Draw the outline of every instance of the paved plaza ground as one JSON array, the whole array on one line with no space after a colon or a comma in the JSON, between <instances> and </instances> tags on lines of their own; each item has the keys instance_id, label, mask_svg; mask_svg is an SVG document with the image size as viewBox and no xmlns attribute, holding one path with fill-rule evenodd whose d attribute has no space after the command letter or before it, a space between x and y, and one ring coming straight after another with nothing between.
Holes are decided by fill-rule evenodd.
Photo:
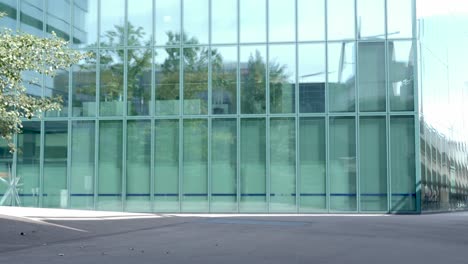
<instances>
[{"instance_id":1,"label":"paved plaza ground","mask_svg":"<svg viewBox=\"0 0 468 264\"><path fill-rule=\"evenodd\" d=\"M0 263L112 263L288 263L393 263L468 263L468 212L446 214L414 215L312 215L305 216L223 215L164 215L36 209L0 207Z\"/></svg>"}]
</instances>

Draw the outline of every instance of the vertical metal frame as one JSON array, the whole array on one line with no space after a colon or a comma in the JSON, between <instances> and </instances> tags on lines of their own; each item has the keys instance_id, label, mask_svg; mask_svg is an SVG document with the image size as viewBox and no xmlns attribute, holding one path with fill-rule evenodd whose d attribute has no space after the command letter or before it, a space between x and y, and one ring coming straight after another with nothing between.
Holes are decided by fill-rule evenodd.
<instances>
[{"instance_id":1,"label":"vertical metal frame","mask_svg":"<svg viewBox=\"0 0 468 264\"><path fill-rule=\"evenodd\" d=\"M184 167L183 168L184 161L184 157L183 152L184 148L184 122L183 118L184 108L184 59L183 46L184 38L183 40L184 18L184 0L180 0L180 26L181 38L179 42L180 55L179 62L179 182L179 212L182 212L183 193L183 189Z\"/></svg>"},{"instance_id":2,"label":"vertical metal frame","mask_svg":"<svg viewBox=\"0 0 468 264\"><path fill-rule=\"evenodd\" d=\"M266 17L266 61L265 74L266 74L265 78L266 82L265 93L265 119L266 125L265 123L266 156L266 165L265 163L266 168L265 173L266 171L266 194L267 212L270 212L271 208L270 204L271 198L271 182L270 167L271 163L270 158L271 152L270 131L270 87L269 83L270 83L269 77L270 71L268 66L270 61L269 53L270 49L269 40L269 0L264 0L266 5Z\"/></svg>"},{"instance_id":3,"label":"vertical metal frame","mask_svg":"<svg viewBox=\"0 0 468 264\"><path fill-rule=\"evenodd\" d=\"M330 118L329 111L330 113L329 107L330 103L329 102L330 97L329 94L329 65L328 61L329 53L328 27L328 0L322 0L324 3L324 18L325 50L325 111L325 178L326 176L325 183L325 188L326 212L329 213L330 211L330 203L331 199L330 190L331 190L330 185L330 172L329 168L330 166L329 145L330 139L329 135L330 121L329 123Z\"/></svg>"},{"instance_id":4,"label":"vertical metal frame","mask_svg":"<svg viewBox=\"0 0 468 264\"><path fill-rule=\"evenodd\" d=\"M294 99L295 103L295 115L294 119L295 123L295 212L299 213L300 209L301 192L300 187L301 182L300 159L300 144L299 140L300 132L300 120L299 116L300 110L300 101L299 95L300 91L299 80L299 56L298 33L298 0L294 0L295 8L294 6L295 12L295 46L294 44L295 50L295 95Z\"/></svg>"},{"instance_id":5,"label":"vertical metal frame","mask_svg":"<svg viewBox=\"0 0 468 264\"><path fill-rule=\"evenodd\" d=\"M240 1L242 0L237 0L237 48L237 66L236 64L237 70L236 75L237 79L236 84L236 156L237 160L236 165L236 175L237 179L236 192L237 208L237 212L240 212L241 204L241 143L241 120L240 116L241 112L241 98L242 100L240 81L241 83L240 68L240 51L241 53L240 44Z\"/></svg>"}]
</instances>

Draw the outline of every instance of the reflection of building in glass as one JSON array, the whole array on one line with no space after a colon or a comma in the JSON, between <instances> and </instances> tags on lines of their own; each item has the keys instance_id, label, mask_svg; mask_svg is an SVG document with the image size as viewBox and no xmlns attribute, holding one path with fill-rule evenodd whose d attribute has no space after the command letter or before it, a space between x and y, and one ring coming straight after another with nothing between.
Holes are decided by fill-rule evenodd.
<instances>
[{"instance_id":1,"label":"reflection of building in glass","mask_svg":"<svg viewBox=\"0 0 468 264\"><path fill-rule=\"evenodd\" d=\"M37 96L61 96L64 100L63 111L46 114L44 119L24 122L24 132L15 139L20 150L13 158L4 144L0 145L0 178L9 180L20 179L19 201L9 199L9 203L32 206L110 210L169 212L390 212L418 213L424 210L453 210L466 208L468 195L467 120L463 109L468 93L459 69L466 59L454 51L460 51L457 29L448 18L421 17L416 35L414 1L385 1L372 7L360 4L360 0L324 1L269 1L225 0L221 1L85 0L0 0L0 9L8 13L0 25L47 37L53 30L58 36L70 41L72 47L91 53L91 57L52 78L25 73L25 80L39 79L38 85L28 85L28 93ZM437 37L432 28L451 28ZM440 40L452 43L448 54ZM0 195L6 194L8 188L0 183Z\"/></svg>"}]
</instances>

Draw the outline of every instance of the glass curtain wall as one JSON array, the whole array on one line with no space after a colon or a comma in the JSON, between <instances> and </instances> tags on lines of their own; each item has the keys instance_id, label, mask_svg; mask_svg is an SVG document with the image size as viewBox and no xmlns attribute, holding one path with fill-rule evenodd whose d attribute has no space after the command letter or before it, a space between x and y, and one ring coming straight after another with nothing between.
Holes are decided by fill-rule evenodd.
<instances>
[{"instance_id":1,"label":"glass curtain wall","mask_svg":"<svg viewBox=\"0 0 468 264\"><path fill-rule=\"evenodd\" d=\"M26 79L39 78L39 84L27 88L33 96L62 96L65 104L61 112L47 113L44 118L25 122L24 132L15 138L20 152L9 155L4 143L0 143L0 177L7 183L16 177L23 185L18 191L19 203L24 206L31 206L147 212L387 212L414 212L418 210L416 137L418 121L414 76L415 60L412 1L392 0L117 0L0 0L0 6L9 13L0 24L42 36L54 31L74 48L91 55L52 78L25 74ZM463 171L466 162L441 155L436 158L452 170ZM452 181L449 170L437 172L425 170L425 180L431 175L430 181ZM8 192L8 184L0 185L0 195ZM456 189L467 183L458 182Z\"/></svg>"}]
</instances>

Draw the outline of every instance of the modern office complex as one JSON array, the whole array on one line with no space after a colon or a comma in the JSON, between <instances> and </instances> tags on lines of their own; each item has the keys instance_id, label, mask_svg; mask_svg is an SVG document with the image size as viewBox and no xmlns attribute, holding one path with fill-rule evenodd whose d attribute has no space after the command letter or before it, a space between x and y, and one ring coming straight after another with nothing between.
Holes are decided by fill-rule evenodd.
<instances>
[{"instance_id":1,"label":"modern office complex","mask_svg":"<svg viewBox=\"0 0 468 264\"><path fill-rule=\"evenodd\" d=\"M468 16L431 10L415 0L0 0L0 10L9 14L0 21L0 26L46 37L53 31L70 42L71 47L90 53L90 57L51 78L25 72L25 80L40 79L39 85L27 84L28 92L35 96L61 96L64 100L63 111L46 113L43 118L24 122L24 132L15 138L19 150L11 155L3 141L0 150L0 205L148 212L307 213L374 212L409 213L456 210L468 208L468 78L462 69L468 60L466 53Z\"/></svg>"}]
</instances>

